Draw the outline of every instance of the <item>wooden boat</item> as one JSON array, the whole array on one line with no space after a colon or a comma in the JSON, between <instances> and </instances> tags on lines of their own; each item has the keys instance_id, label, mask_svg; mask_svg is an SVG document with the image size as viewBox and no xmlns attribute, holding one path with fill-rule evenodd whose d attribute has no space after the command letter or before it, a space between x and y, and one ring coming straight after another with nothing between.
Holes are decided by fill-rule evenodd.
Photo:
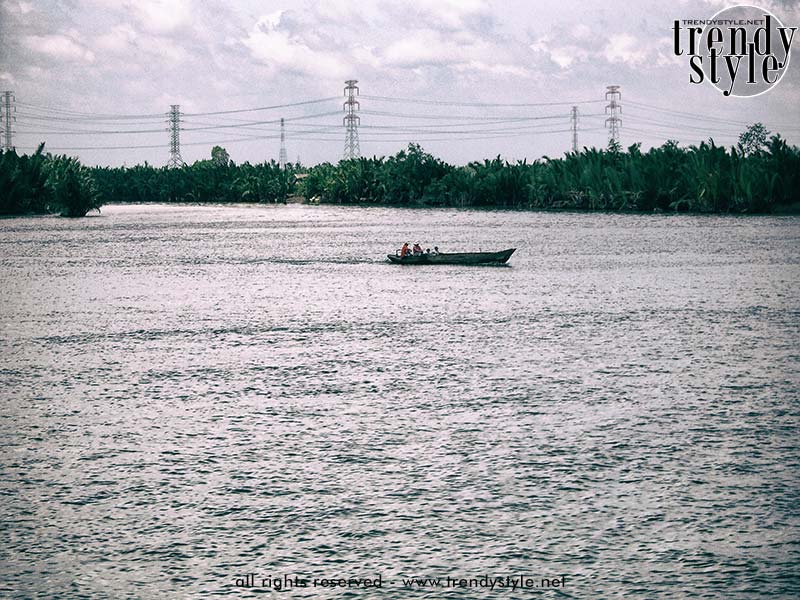
<instances>
[{"instance_id":1,"label":"wooden boat","mask_svg":"<svg viewBox=\"0 0 800 600\"><path fill-rule=\"evenodd\" d=\"M507 262L511 255L515 252L515 248L512 248L497 252L450 253L411 255L401 258L399 254L399 250L394 254L387 255L388 260L396 264L408 264L412 265L425 264L475 265L490 264L503 264Z\"/></svg>"}]
</instances>

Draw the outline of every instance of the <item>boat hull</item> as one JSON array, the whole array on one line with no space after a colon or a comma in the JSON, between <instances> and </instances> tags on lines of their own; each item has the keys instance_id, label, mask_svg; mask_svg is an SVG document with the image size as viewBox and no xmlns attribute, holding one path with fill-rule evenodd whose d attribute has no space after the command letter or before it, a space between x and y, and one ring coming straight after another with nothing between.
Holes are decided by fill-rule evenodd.
<instances>
[{"instance_id":1,"label":"boat hull","mask_svg":"<svg viewBox=\"0 0 800 600\"><path fill-rule=\"evenodd\" d=\"M412 265L437 264L464 265L503 264L507 262L511 255L515 252L515 248L505 250L497 252L459 253L424 254L415 256L408 256L401 258L397 255L387 255L388 260L395 264Z\"/></svg>"}]
</instances>

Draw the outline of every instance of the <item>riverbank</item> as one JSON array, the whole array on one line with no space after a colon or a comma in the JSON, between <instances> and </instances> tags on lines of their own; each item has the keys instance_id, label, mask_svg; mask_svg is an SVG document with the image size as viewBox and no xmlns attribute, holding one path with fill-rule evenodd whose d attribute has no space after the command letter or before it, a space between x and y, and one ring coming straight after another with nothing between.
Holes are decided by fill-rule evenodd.
<instances>
[{"instance_id":1,"label":"riverbank","mask_svg":"<svg viewBox=\"0 0 800 600\"><path fill-rule=\"evenodd\" d=\"M540 208L480 206L476 207L464 206L451 206L428 204L398 204L369 202L343 203L313 201L302 197L296 197L285 202L268 203L211 201L205 202L146 202L108 202L103 206L135 206L238 207L284 206L289 205L315 207L385 208L412 211L430 210L435 211L463 211L539 213L601 215L613 215L650 216L654 215L673 216L694 216L698 217L709 216L742 218L746 217L795 216L800 215L800 203L790 207L776 207L775 212L767 213L746 212L736 213L723 213L680 211L664 211L657 208L652 211L630 210L591 209L571 207L548 207ZM13 218L14 214L0 217L1 218ZM19 216L35 216L33 213Z\"/></svg>"},{"instance_id":2,"label":"riverbank","mask_svg":"<svg viewBox=\"0 0 800 600\"><path fill-rule=\"evenodd\" d=\"M140 166L129 168L95 168L92 173L103 201L207 202L211 201L277 203L294 196L309 202L346 205L440 207L534 210L573 210L645 213L666 212L710 214L767 214L800 212L800 150L775 135L759 149L723 148L710 142L682 149L673 141L644 152L635 144L624 151L614 144L607 149L586 149L560 158L510 162L499 157L461 166L450 165L414 144L390 157L361 158L307 167L290 163L282 170L274 161L260 164L202 161L177 169Z\"/></svg>"},{"instance_id":3,"label":"riverbank","mask_svg":"<svg viewBox=\"0 0 800 600\"><path fill-rule=\"evenodd\" d=\"M716 146L713 141L685 148L672 141L644 152L637 143L624 151L613 143L606 149L587 149L555 159L509 162L499 157L461 166L450 165L414 144L392 156L354 159L308 167L291 163L282 168L274 162L236 164L229 160L204 160L178 168L144 166L85 168L72 159L40 157L31 163L31 178L5 168L15 154L6 152L0 166L0 181L10 180L8 196L0 199L0 215L50 209L51 205L68 208L69 216L81 216L94 207L112 202L201 203L215 202L277 203L298 202L346 205L606 212L635 213L738 214L800 214L800 150L776 135L754 148ZM47 172L37 165L49 161L67 166ZM15 161L25 166L26 156Z\"/></svg>"}]
</instances>

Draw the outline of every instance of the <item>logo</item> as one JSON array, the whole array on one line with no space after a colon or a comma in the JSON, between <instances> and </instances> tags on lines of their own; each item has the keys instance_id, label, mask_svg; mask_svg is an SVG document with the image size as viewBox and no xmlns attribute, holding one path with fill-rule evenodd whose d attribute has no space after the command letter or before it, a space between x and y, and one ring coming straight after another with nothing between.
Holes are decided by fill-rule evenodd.
<instances>
[{"instance_id":1,"label":"logo","mask_svg":"<svg viewBox=\"0 0 800 600\"><path fill-rule=\"evenodd\" d=\"M756 96L767 92L781 80L789 65L791 46L797 27L785 27L777 17L768 11L751 5L739 5L722 10L706 21L687 19L674 21L674 53L678 56L687 57L690 69L689 81L693 84L700 84L707 80L726 96L747 97Z\"/></svg>"}]
</instances>

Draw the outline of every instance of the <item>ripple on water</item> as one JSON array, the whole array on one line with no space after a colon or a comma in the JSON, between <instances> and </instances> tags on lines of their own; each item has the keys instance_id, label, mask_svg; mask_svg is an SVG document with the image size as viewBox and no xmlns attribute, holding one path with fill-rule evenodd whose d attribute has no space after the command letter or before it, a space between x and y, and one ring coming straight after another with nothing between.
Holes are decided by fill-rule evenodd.
<instances>
[{"instance_id":1,"label":"ripple on water","mask_svg":"<svg viewBox=\"0 0 800 600\"><path fill-rule=\"evenodd\" d=\"M562 575L572 598L660 597L798 597L798 362L800 230L797 218L719 218L301 207L125 207L105 207L102 218L80 221L21 219L0 221L0 327L2 479L0 483L0 588L4 597L149 598L240 595L232 580L240 575L384 576L383 598L405 598L400 576ZM404 237L429 239L444 249L517 246L510 269L403 268L382 259ZM293 590L292 597L317 598L320 590ZM436 597L463 597L462 590L439 591Z\"/></svg>"}]
</instances>

